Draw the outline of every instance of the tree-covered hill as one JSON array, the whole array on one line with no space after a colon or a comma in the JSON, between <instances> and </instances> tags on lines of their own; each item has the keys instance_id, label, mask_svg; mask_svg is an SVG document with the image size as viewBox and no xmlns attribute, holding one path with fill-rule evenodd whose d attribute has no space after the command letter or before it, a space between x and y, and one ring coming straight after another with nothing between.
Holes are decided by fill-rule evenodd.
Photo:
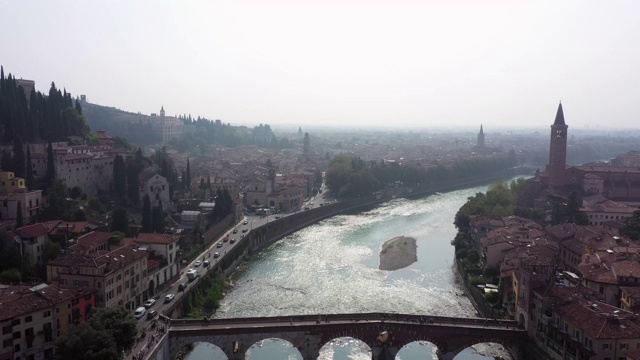
<instances>
[{"instance_id":1,"label":"tree-covered hill","mask_svg":"<svg viewBox=\"0 0 640 360\"><path fill-rule=\"evenodd\" d=\"M77 101L74 101L70 93L65 90L61 91L52 83L48 94L44 94L38 91L31 90L29 102L22 87L18 85L15 77L10 74L5 76L4 68L0 67L0 139L5 144L11 144L15 138L19 138L24 142L47 141L65 141L72 137L84 137L89 133L89 129L82 114L82 109Z\"/></svg>"}]
</instances>

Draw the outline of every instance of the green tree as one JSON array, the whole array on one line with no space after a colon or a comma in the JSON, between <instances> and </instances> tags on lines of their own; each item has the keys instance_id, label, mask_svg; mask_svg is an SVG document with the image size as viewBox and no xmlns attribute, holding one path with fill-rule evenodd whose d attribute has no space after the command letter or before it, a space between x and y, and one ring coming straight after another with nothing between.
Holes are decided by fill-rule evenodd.
<instances>
[{"instance_id":1,"label":"green tree","mask_svg":"<svg viewBox=\"0 0 640 360\"><path fill-rule=\"evenodd\" d=\"M51 138L49 138L47 149L47 157L46 172L44 180L45 185L45 189L48 189L53 183L56 175L55 172L55 161L54 159Z\"/></svg>"},{"instance_id":2,"label":"green tree","mask_svg":"<svg viewBox=\"0 0 640 360\"><path fill-rule=\"evenodd\" d=\"M134 316L121 307L107 307L109 308L96 309L90 314L89 323L91 327L99 331L107 333L115 342L118 354L130 349L133 347L137 330L137 323Z\"/></svg>"},{"instance_id":3,"label":"green tree","mask_svg":"<svg viewBox=\"0 0 640 360\"><path fill-rule=\"evenodd\" d=\"M27 145L26 162L26 173L25 178L26 186L28 190L33 190L34 188L34 182L33 165L31 157L30 147L28 146Z\"/></svg>"},{"instance_id":4,"label":"green tree","mask_svg":"<svg viewBox=\"0 0 640 360\"><path fill-rule=\"evenodd\" d=\"M624 220L624 225L620 229L620 234L628 237L631 239L636 240L640 239L640 209L633 212L631 216Z\"/></svg>"},{"instance_id":5,"label":"green tree","mask_svg":"<svg viewBox=\"0 0 640 360\"><path fill-rule=\"evenodd\" d=\"M47 206L41 214L41 220L46 220L59 219L61 215L65 213L67 209L71 207L67 198L67 193L64 184L61 180L55 178L53 182L47 190Z\"/></svg>"},{"instance_id":6,"label":"green tree","mask_svg":"<svg viewBox=\"0 0 640 360\"><path fill-rule=\"evenodd\" d=\"M69 330L56 340L56 349L55 358L59 360L119 360L121 357L116 342L111 336L109 332L96 330L89 323L84 323L77 326L70 327Z\"/></svg>"},{"instance_id":7,"label":"green tree","mask_svg":"<svg viewBox=\"0 0 640 360\"><path fill-rule=\"evenodd\" d=\"M6 283L16 284L20 284L22 280L22 276L20 272L17 268L10 268L12 269L5 270L0 272L0 280Z\"/></svg>"},{"instance_id":8,"label":"green tree","mask_svg":"<svg viewBox=\"0 0 640 360\"><path fill-rule=\"evenodd\" d=\"M187 158L187 163L185 173L185 177L186 191L190 192L191 188L191 175L190 164L190 160L191 159Z\"/></svg>"},{"instance_id":9,"label":"green tree","mask_svg":"<svg viewBox=\"0 0 640 360\"><path fill-rule=\"evenodd\" d=\"M164 220L165 216L164 212L161 207L162 206L154 206L152 210L152 222L153 232L158 233L164 233L165 229L165 222Z\"/></svg>"},{"instance_id":10,"label":"green tree","mask_svg":"<svg viewBox=\"0 0 640 360\"><path fill-rule=\"evenodd\" d=\"M129 225L128 216L127 210L123 208L115 208L112 212L112 216L111 231L118 231L128 235L128 229Z\"/></svg>"},{"instance_id":11,"label":"green tree","mask_svg":"<svg viewBox=\"0 0 640 360\"><path fill-rule=\"evenodd\" d=\"M16 228L20 228L24 226L24 219L22 209L21 201L18 201L17 204L16 223Z\"/></svg>"},{"instance_id":12,"label":"green tree","mask_svg":"<svg viewBox=\"0 0 640 360\"><path fill-rule=\"evenodd\" d=\"M153 231L152 213L151 208L149 195L147 194L146 194L143 199L142 223L142 227L141 231L147 233L149 233Z\"/></svg>"},{"instance_id":13,"label":"green tree","mask_svg":"<svg viewBox=\"0 0 640 360\"><path fill-rule=\"evenodd\" d=\"M14 139L13 146L13 170L16 177L24 178L26 174L26 161L23 142L19 136Z\"/></svg>"},{"instance_id":14,"label":"green tree","mask_svg":"<svg viewBox=\"0 0 640 360\"><path fill-rule=\"evenodd\" d=\"M120 197L124 197L126 192L126 168L124 159L121 155L117 155L114 160L113 168L114 174L114 191L116 195Z\"/></svg>"},{"instance_id":15,"label":"green tree","mask_svg":"<svg viewBox=\"0 0 640 360\"><path fill-rule=\"evenodd\" d=\"M11 246L7 246L12 240L9 236L5 231L0 231L0 271L2 271L14 268L19 270L21 267L21 263L22 257L18 248Z\"/></svg>"},{"instance_id":16,"label":"green tree","mask_svg":"<svg viewBox=\"0 0 640 360\"><path fill-rule=\"evenodd\" d=\"M45 264L59 256L61 250L61 246L58 242L52 241L50 241L45 244L43 252L43 260Z\"/></svg>"}]
</instances>

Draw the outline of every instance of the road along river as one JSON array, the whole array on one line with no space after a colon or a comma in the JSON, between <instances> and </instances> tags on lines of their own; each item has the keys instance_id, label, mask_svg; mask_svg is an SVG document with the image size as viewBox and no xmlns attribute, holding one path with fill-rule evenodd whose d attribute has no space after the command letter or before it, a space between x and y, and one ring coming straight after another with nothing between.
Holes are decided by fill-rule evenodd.
<instances>
[{"instance_id":1,"label":"road along river","mask_svg":"<svg viewBox=\"0 0 640 360\"><path fill-rule=\"evenodd\" d=\"M263 251L241 266L232 276L233 286L226 295L215 316L220 318L235 317L364 312L394 312L466 317L478 316L473 307L464 295L453 266L454 248L450 244L456 233L453 220L456 213L469 197L488 189L486 185L431 196L416 200L398 199L384 203L372 210L356 214L340 215L327 219L284 238ZM401 234L417 239L417 262L403 269L392 271L378 270L381 246L386 241ZM340 338L325 346L319 359L371 359L365 344L348 338ZM302 359L298 352L281 341L266 340L249 349L247 359ZM436 358L431 355L436 349L429 344L414 343L399 352L398 359L404 360ZM211 344L198 344L187 360L211 359L215 350ZM495 356L509 357L499 350L490 357L477 354L475 349L468 349L456 356L456 360L491 359ZM495 345L477 347L485 353L495 349ZM213 359L225 359L225 355L216 355Z\"/></svg>"}]
</instances>

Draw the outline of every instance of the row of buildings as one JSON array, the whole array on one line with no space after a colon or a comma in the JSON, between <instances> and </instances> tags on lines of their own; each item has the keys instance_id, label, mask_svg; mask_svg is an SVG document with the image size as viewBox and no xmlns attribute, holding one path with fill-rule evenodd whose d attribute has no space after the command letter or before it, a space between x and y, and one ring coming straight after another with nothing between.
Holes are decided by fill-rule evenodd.
<instances>
[{"instance_id":1,"label":"row of buildings","mask_svg":"<svg viewBox=\"0 0 640 360\"><path fill-rule=\"evenodd\" d=\"M566 196L575 192L582 202L581 211L587 214L589 225L566 223L544 227L529 219L515 216L496 218L473 216L470 221L472 237L482 251L482 256L485 266L499 268L502 287L502 300L508 311L527 331L531 339L552 359L596 359L605 360L640 359L640 251L640 242L622 236L619 231L640 204L640 157L633 153L620 156L608 163L585 166L566 166L567 129L561 103L551 130L549 162L545 170L529 181L538 192L537 206L544 206L547 195Z\"/></svg>"},{"instance_id":2,"label":"row of buildings","mask_svg":"<svg viewBox=\"0 0 640 360\"><path fill-rule=\"evenodd\" d=\"M155 295L179 276L180 268L178 235L142 233L133 238L115 239L110 232L97 230L92 222L78 222L50 221L23 227L9 233L15 247L19 246L24 255L33 257L44 267L43 250L48 242L55 241L63 245L62 255L46 263L47 284L31 286L18 285L0 287L0 321L2 345L0 349L0 359L25 359L52 358L56 339L71 326L86 320L88 312L94 307L121 307L131 312L146 300Z\"/></svg>"}]
</instances>

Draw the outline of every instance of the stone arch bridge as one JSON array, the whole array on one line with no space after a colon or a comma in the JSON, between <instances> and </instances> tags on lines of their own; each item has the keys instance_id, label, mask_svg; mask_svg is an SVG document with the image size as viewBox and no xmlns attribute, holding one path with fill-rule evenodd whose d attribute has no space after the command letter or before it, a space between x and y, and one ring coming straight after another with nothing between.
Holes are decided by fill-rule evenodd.
<instances>
[{"instance_id":1,"label":"stone arch bridge","mask_svg":"<svg viewBox=\"0 0 640 360\"><path fill-rule=\"evenodd\" d=\"M415 341L428 341L437 346L439 359L451 359L459 352L475 344L487 342L502 344L509 351L515 360L522 358L521 349L526 337L526 331L519 328L516 321L475 318L464 318L388 313L370 313L366 314L348 314L314 315L200 320L171 320L168 334L147 359L165 360L174 359L178 351L185 346L197 342L209 342L221 348L230 360L245 359L245 352L254 344L267 338L276 338L288 341L299 350L305 360L316 360L322 347L331 340L342 337L351 337L362 341L370 347L373 360L392 360L403 346Z\"/></svg>"}]
</instances>

